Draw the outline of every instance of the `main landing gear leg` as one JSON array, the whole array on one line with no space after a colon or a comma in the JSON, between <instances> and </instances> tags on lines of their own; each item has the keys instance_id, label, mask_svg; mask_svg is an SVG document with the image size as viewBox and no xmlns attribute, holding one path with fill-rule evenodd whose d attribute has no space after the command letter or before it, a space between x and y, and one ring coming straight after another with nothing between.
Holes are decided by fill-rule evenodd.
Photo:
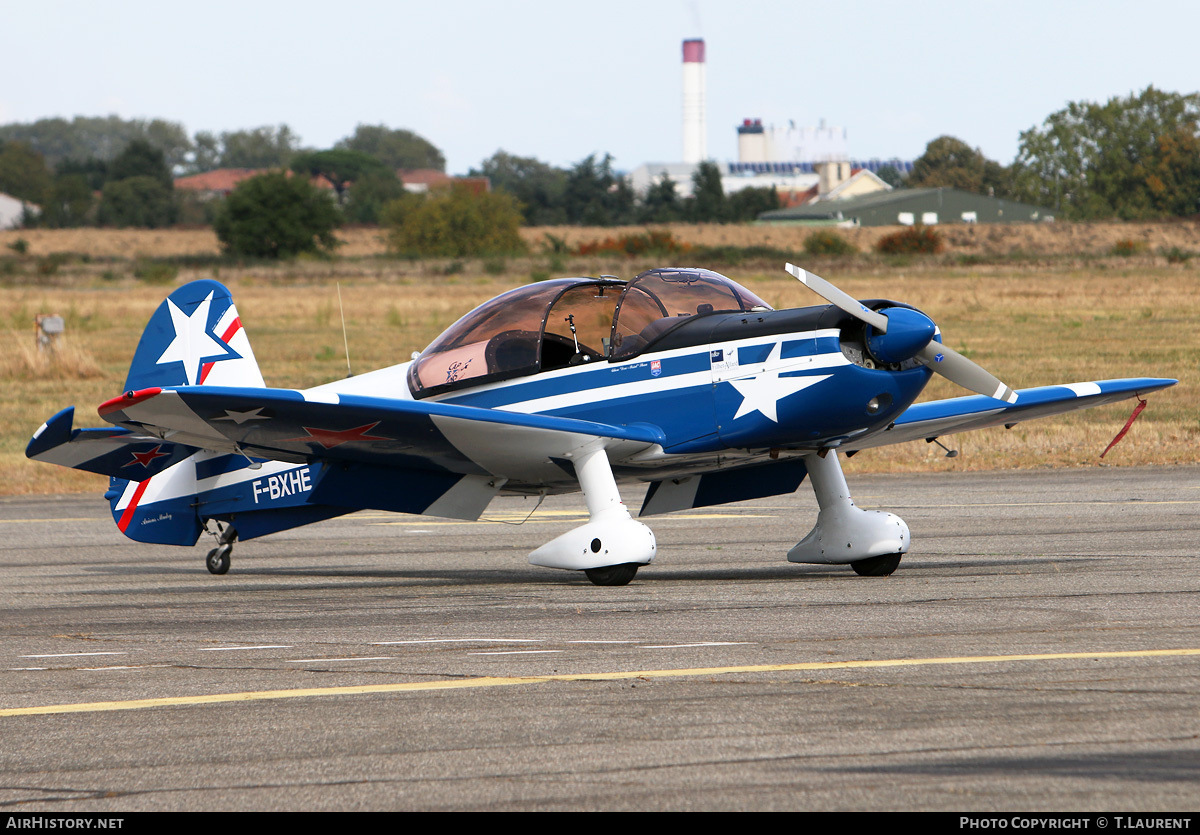
<instances>
[{"instance_id":1,"label":"main landing gear leg","mask_svg":"<svg viewBox=\"0 0 1200 835\"><path fill-rule=\"evenodd\" d=\"M232 546L238 534L233 526L229 525L219 534L217 547L209 551L206 557L206 566L209 572L215 575L223 575L227 573L230 567Z\"/></svg>"},{"instance_id":2,"label":"main landing gear leg","mask_svg":"<svg viewBox=\"0 0 1200 835\"><path fill-rule=\"evenodd\" d=\"M805 456L804 460L819 506L818 519L811 532L787 553L787 560L800 563L849 564L859 574L865 576L886 576L894 572L910 545L910 534L907 524L896 515L881 511L865 511L857 507L852 500L836 451L831 450L824 455L814 454Z\"/></svg>"},{"instance_id":3,"label":"main landing gear leg","mask_svg":"<svg viewBox=\"0 0 1200 835\"><path fill-rule=\"evenodd\" d=\"M531 553L528 559L532 564L571 570L583 570L594 585L624 586L633 579L639 566L650 563L656 554L656 543L652 531L643 524L634 520L621 500L606 452L602 446L597 445L578 454L574 460L575 471L585 498L589 514L589 522L560 536Z\"/></svg>"}]
</instances>

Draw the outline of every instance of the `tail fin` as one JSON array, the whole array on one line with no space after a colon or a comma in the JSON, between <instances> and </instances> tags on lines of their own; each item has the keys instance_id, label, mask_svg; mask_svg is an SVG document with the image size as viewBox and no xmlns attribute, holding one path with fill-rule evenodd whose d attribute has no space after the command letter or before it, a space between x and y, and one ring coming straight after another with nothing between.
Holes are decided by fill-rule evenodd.
<instances>
[{"instance_id":1,"label":"tail fin","mask_svg":"<svg viewBox=\"0 0 1200 835\"><path fill-rule=\"evenodd\" d=\"M193 385L216 385L232 387L261 387L265 384L229 290L218 282L206 279L191 282L174 290L153 314L139 342L125 384L125 391ZM212 454L201 452L141 482L112 477L107 494L115 521L126 536L139 541L186 545L195 544L203 526L196 508L197 477L195 460Z\"/></svg>"},{"instance_id":2,"label":"tail fin","mask_svg":"<svg viewBox=\"0 0 1200 835\"><path fill-rule=\"evenodd\" d=\"M187 385L217 385L235 387L263 387L264 382L230 293L221 283L205 279L189 283L173 291L151 317L135 353L125 385L126 391Z\"/></svg>"}]
</instances>

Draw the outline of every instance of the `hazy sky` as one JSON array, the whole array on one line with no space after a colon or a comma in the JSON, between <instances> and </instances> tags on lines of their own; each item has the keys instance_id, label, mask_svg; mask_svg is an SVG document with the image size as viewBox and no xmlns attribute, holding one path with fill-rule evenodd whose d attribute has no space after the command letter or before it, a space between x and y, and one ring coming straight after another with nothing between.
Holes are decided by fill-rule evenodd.
<instances>
[{"instance_id":1,"label":"hazy sky","mask_svg":"<svg viewBox=\"0 0 1200 835\"><path fill-rule=\"evenodd\" d=\"M1200 62L1196 58L1200 3L1195 0L1090 1L846 0L822 3L799 0L556 0L485 0L228 2L0 0L0 49L6 74L0 82L0 123L82 115L162 118L183 123L190 133L288 123L308 147L328 147L364 122L413 129L444 151L451 173L462 173L499 149L565 166L595 152L611 152L619 169L681 158L681 40L701 36L707 43L708 149L714 159L736 159L736 127L744 117L762 117L766 123L828 124L847 127L852 158L915 158L939 134L955 135L1003 164L1013 160L1021 133L1070 101L1102 100L1154 86L1189 94L1200 89Z\"/></svg>"}]
</instances>

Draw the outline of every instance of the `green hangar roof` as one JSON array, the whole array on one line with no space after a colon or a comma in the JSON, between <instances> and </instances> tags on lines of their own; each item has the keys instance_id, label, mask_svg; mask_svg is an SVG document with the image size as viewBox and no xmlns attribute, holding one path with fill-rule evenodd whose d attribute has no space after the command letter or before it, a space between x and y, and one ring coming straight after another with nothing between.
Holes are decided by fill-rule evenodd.
<instances>
[{"instance_id":1,"label":"green hangar roof","mask_svg":"<svg viewBox=\"0 0 1200 835\"><path fill-rule=\"evenodd\" d=\"M864 226L964 223L997 223L1045 221L1053 219L1053 210L1011 200L985 196L951 188L918 188L893 190L840 200L832 200L761 213L757 219L764 222L824 224L849 221Z\"/></svg>"}]
</instances>

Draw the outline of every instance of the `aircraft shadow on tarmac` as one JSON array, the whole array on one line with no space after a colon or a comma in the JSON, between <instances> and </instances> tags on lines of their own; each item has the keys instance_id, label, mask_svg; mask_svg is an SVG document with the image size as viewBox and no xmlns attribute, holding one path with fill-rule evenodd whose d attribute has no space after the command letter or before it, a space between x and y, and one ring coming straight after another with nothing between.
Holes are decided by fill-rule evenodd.
<instances>
[{"instance_id":1,"label":"aircraft shadow on tarmac","mask_svg":"<svg viewBox=\"0 0 1200 835\"><path fill-rule=\"evenodd\" d=\"M905 576L920 576L927 579L931 573L957 577L994 575L1015 569L1039 569L1050 564L1059 567L1066 562L1091 565L1107 558L1094 556L1048 557L939 559L926 561L910 560L903 573L885 577L857 577L844 565L793 565L761 566L647 567L644 578L662 582L691 582L712 583L805 580L841 580L872 585L882 581L902 582ZM236 571L223 578L210 578L211 585L218 588L236 588L238 578L328 578L332 581L351 579L380 581L428 583L437 582L458 586L519 586L532 583L541 586L570 586L590 583L583 574L548 573L541 569L485 568L381 568L375 565L359 568L327 565L272 567L254 567L252 558L243 561ZM207 572L193 564L165 565L157 563L136 565L96 565L85 568L87 572L116 576L169 576L178 578L207 576ZM367 559L378 559L372 553Z\"/></svg>"},{"instance_id":2,"label":"aircraft shadow on tarmac","mask_svg":"<svg viewBox=\"0 0 1200 835\"><path fill-rule=\"evenodd\" d=\"M906 761L898 764L824 769L833 772L882 775L895 773L909 776L916 774L939 776L992 776L1006 774L1037 774L1043 777L1134 780L1150 783L1171 782L1194 782L1200 767L1200 751L1185 749L1147 752L1106 751L1088 755L1065 755L1058 756L959 758L928 762Z\"/></svg>"}]
</instances>

